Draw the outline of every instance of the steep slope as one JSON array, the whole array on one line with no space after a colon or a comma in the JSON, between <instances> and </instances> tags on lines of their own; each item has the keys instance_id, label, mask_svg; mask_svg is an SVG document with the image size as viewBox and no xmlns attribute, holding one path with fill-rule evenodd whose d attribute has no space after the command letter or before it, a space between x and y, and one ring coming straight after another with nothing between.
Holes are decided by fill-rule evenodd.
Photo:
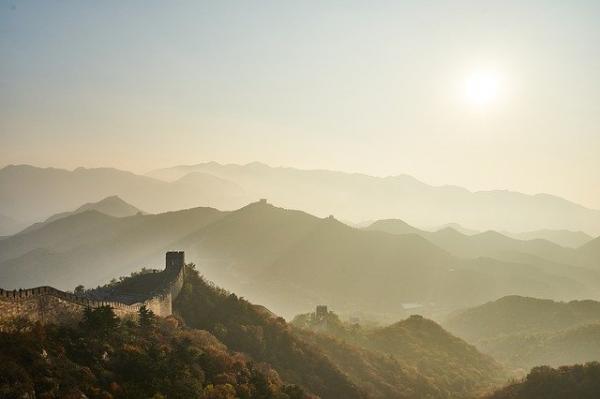
<instances>
[{"instance_id":1,"label":"steep slope","mask_svg":"<svg viewBox=\"0 0 600 399\"><path fill-rule=\"evenodd\" d=\"M174 309L191 328L208 330L233 350L244 352L257 362L266 362L275 368L284 381L302 386L325 399L345 398L349 399L366 397L322 352L309 346L293 335L290 328L284 320L275 316L261 307L252 304L241 298L210 285L193 270L188 270L184 286L174 305Z\"/></svg>"},{"instance_id":2,"label":"steep slope","mask_svg":"<svg viewBox=\"0 0 600 399\"><path fill-rule=\"evenodd\" d=\"M567 229L600 234L600 211L589 209L557 197L545 194L531 195L507 191L486 191L472 192L456 186L430 186L410 176L402 175L382 178L365 175L322 170L304 170L281 167L271 167L258 163L243 165L222 165L214 162L195 165L181 166L149 172L149 176L169 180L179 178L191 172L202 172L221 177L242 186L256 197L265 197L284 206L303 210L321 216L333 214L343 220L372 220L393 217L399 217L414 225L423 226L438 226L445 223L454 222L479 230L490 229L501 231L527 231L543 229Z\"/></svg>"}]
</instances>

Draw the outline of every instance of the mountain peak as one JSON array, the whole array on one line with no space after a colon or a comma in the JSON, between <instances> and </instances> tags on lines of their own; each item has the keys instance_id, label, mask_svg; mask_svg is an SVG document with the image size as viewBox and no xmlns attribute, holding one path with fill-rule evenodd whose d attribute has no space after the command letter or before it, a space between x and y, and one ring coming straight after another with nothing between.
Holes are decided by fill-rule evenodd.
<instances>
[{"instance_id":1,"label":"mountain peak","mask_svg":"<svg viewBox=\"0 0 600 399\"><path fill-rule=\"evenodd\" d=\"M117 195L112 195L95 202L87 203L76 209L73 213L77 213L89 210L94 210L110 216L119 217L131 216L141 212L139 209L123 200L122 198Z\"/></svg>"},{"instance_id":2,"label":"mountain peak","mask_svg":"<svg viewBox=\"0 0 600 399\"><path fill-rule=\"evenodd\" d=\"M454 228L449 226L443 228L442 229L437 231L436 233L446 236L452 236L456 237L460 236L464 236L465 235Z\"/></svg>"}]
</instances>

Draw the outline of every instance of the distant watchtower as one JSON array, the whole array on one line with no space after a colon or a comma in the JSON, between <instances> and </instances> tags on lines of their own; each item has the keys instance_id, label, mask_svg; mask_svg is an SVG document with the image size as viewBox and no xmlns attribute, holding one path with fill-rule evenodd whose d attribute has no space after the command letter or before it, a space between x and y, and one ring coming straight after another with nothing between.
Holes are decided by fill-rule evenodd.
<instances>
[{"instance_id":1,"label":"distant watchtower","mask_svg":"<svg viewBox=\"0 0 600 399\"><path fill-rule=\"evenodd\" d=\"M316 317L317 319L321 319L325 318L328 314L328 307L325 305L318 305L316 308Z\"/></svg>"},{"instance_id":2,"label":"distant watchtower","mask_svg":"<svg viewBox=\"0 0 600 399\"><path fill-rule=\"evenodd\" d=\"M184 267L185 263L185 255L184 251L171 251L166 253L166 270L175 270L177 271Z\"/></svg>"}]
</instances>

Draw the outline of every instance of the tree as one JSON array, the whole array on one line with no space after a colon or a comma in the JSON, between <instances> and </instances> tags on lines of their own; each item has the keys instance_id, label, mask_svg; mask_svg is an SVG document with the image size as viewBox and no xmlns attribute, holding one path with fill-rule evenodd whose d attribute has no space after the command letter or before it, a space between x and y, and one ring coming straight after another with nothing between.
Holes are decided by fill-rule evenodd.
<instances>
[{"instance_id":1,"label":"tree","mask_svg":"<svg viewBox=\"0 0 600 399\"><path fill-rule=\"evenodd\" d=\"M82 328L90 332L105 336L116 330L119 325L120 321L110 306L102 306L95 309L89 307L84 310L83 317L81 324Z\"/></svg>"},{"instance_id":2,"label":"tree","mask_svg":"<svg viewBox=\"0 0 600 399\"><path fill-rule=\"evenodd\" d=\"M85 293L85 288L84 286L80 284L81 285L77 285L74 290L74 294L79 296L83 296Z\"/></svg>"},{"instance_id":3,"label":"tree","mask_svg":"<svg viewBox=\"0 0 600 399\"><path fill-rule=\"evenodd\" d=\"M138 313L139 321L139 326L143 329L149 329L154 327L156 321L156 317L154 313L144 305L139 309Z\"/></svg>"}]
</instances>

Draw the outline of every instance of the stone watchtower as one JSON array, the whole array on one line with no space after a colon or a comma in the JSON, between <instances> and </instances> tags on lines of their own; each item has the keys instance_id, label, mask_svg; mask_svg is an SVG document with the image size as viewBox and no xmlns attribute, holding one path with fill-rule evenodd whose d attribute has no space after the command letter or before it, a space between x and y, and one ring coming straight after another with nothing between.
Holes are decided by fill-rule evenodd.
<instances>
[{"instance_id":1,"label":"stone watchtower","mask_svg":"<svg viewBox=\"0 0 600 399\"><path fill-rule=\"evenodd\" d=\"M171 251L166 253L166 271L172 271L177 272L183 268L185 264L185 256L184 251Z\"/></svg>"},{"instance_id":2,"label":"stone watchtower","mask_svg":"<svg viewBox=\"0 0 600 399\"><path fill-rule=\"evenodd\" d=\"M325 305L318 305L316 308L316 312L315 314L317 319L322 319L328 316L328 307Z\"/></svg>"}]
</instances>

